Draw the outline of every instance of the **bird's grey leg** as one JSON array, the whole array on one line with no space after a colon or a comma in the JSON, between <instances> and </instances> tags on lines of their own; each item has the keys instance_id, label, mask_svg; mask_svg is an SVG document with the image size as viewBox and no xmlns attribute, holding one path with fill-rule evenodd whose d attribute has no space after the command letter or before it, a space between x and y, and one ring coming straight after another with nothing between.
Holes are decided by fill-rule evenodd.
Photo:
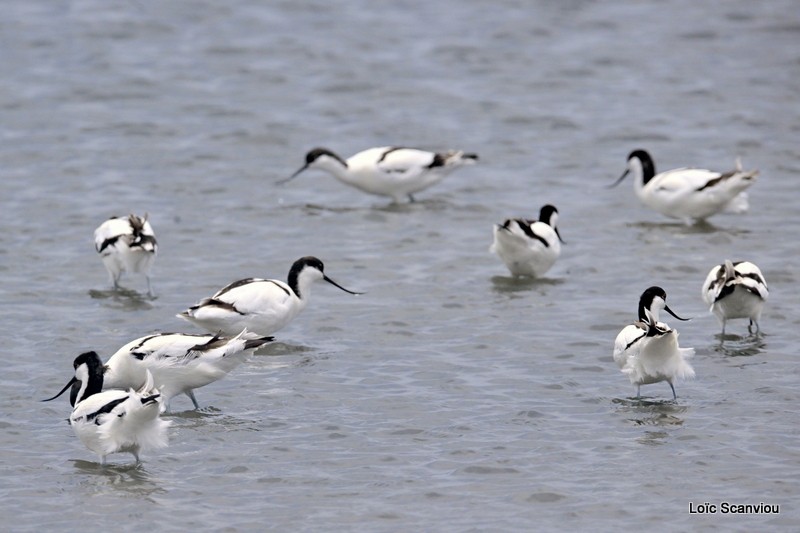
<instances>
[{"instance_id":1,"label":"bird's grey leg","mask_svg":"<svg viewBox=\"0 0 800 533\"><path fill-rule=\"evenodd\" d=\"M185 392L186 395L190 398L193 403L196 410L200 409L199 405L196 399L192 390L190 390Z\"/></svg>"},{"instance_id":2,"label":"bird's grey leg","mask_svg":"<svg viewBox=\"0 0 800 533\"><path fill-rule=\"evenodd\" d=\"M673 385L671 381L668 380L668 384L669 384L671 389L673 393L673 400L676 400L677 398L676 392Z\"/></svg>"}]
</instances>

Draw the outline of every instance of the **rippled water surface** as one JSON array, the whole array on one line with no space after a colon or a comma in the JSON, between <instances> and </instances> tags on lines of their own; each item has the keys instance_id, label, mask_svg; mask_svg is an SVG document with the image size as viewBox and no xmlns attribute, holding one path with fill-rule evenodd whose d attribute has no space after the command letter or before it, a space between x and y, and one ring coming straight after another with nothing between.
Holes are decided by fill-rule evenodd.
<instances>
[{"instance_id":1,"label":"rippled water surface","mask_svg":"<svg viewBox=\"0 0 800 533\"><path fill-rule=\"evenodd\" d=\"M800 14L794 1L532 2L254 2L23 1L9 0L0 14L2 88L0 92L0 264L4 335L0 430L3 528L18 531L274 530L278 531L799 530L798 272L800 165ZM67 426L68 402L38 403L68 381L74 355L92 348L107 357L124 343L154 331L198 331L173 315L232 280L250 276L283 278L295 258L318 255L333 280L366 294L354 298L326 284L315 285L310 306L267 348L223 380L197 391L199 413L184 396L174 399L170 448L145 454L139 467L122 454L102 468ZM608 190L634 148L648 149L660 170L689 164L727 171L737 156L761 171L746 216L718 215L707 224L687 228L643 207L627 184ZM279 188L274 183L299 168L308 149L323 145L346 156L368 147L393 144L478 151L481 161L418 195L415 204L397 206L345 186L321 172L310 172ZM695 347L696 380L677 384L677 403L664 383L642 387L643 401L610 359L615 333L634 318L639 294L653 283L666 288L672 310L695 319L679 325L682 345ZM513 280L489 249L492 224L510 216L533 216L548 201L559 207L563 255L543 281ZM747 337L744 321L731 322L724 343L698 292L707 271L726 258L751 260L761 267L772 289L759 338ZM161 246L154 270L155 299L145 298L143 278L124 278L125 291L112 292L92 245L92 231L107 216L148 212ZM778 515L691 515L690 503L780 504Z\"/></svg>"}]
</instances>

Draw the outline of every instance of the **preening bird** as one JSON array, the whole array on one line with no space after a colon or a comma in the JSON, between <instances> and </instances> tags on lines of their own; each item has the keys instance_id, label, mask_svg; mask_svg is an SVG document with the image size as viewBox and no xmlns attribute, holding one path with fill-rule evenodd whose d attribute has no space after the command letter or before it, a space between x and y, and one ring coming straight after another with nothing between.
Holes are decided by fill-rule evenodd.
<instances>
[{"instance_id":1,"label":"preening bird","mask_svg":"<svg viewBox=\"0 0 800 533\"><path fill-rule=\"evenodd\" d=\"M717 317L722 326L722 336L724 336L727 321L732 319L749 318L748 330L752 332L752 328L755 324L756 333L760 332L759 322L764 304L769 295L767 284L759 267L748 261L733 262L726 260L721 264L713 267L704 281L701 292L705 303L710 306L709 310Z\"/></svg>"},{"instance_id":2,"label":"preening bird","mask_svg":"<svg viewBox=\"0 0 800 533\"><path fill-rule=\"evenodd\" d=\"M552 267L560 254L562 240L557 227L558 211L554 206L547 204L540 209L539 221L519 218L506 219L502 224L495 225L493 231L494 240L489 251L495 253L505 264L513 276L520 276L541 277Z\"/></svg>"},{"instance_id":3,"label":"preening bird","mask_svg":"<svg viewBox=\"0 0 800 533\"><path fill-rule=\"evenodd\" d=\"M199 405L194 395L194 390L221 379L240 364L259 347L271 341L273 337L261 337L244 330L232 338L203 334L161 333L142 337L128 343L115 352L107 362L98 368L102 375L101 385L106 388L139 388L146 380L148 374L152 374L155 385L160 391L165 410L169 410L170 399L182 393L189 397L197 410ZM73 379L52 399L58 397L75 383Z\"/></svg>"},{"instance_id":4,"label":"preening bird","mask_svg":"<svg viewBox=\"0 0 800 533\"><path fill-rule=\"evenodd\" d=\"M672 381L695 377L695 372L687 360L693 356L694 348L680 348L678 344L678 332L659 320L660 311L664 310L679 320L689 320L678 317L666 304L666 292L661 287L653 286L643 292L638 303L638 321L622 329L616 338L613 353L613 358L620 368L622 373L628 376L631 383L637 386L637 397L639 397L641 385L667 381L673 393L673 399L678 398Z\"/></svg>"},{"instance_id":5,"label":"preening bird","mask_svg":"<svg viewBox=\"0 0 800 533\"><path fill-rule=\"evenodd\" d=\"M104 374L102 362L96 352L87 352L78 356L73 363L75 375L66 388L48 401L56 398L71 386L70 401L74 408L68 420L75 433L84 445L99 456L101 464L106 463L106 457L113 453L131 453L136 461L140 462L139 452L164 447L168 444L167 429L171 423L160 418L162 396L155 387L152 375L146 371L144 382L139 389L119 390L115 389L102 391Z\"/></svg>"},{"instance_id":6,"label":"preening bird","mask_svg":"<svg viewBox=\"0 0 800 533\"><path fill-rule=\"evenodd\" d=\"M96 251L100 254L115 289L119 288L119 281L123 272L142 273L147 280L148 294L153 297L150 275L150 271L157 252L157 242L147 214L143 217L132 214L126 217L112 217L99 226L94 233Z\"/></svg>"}]
</instances>

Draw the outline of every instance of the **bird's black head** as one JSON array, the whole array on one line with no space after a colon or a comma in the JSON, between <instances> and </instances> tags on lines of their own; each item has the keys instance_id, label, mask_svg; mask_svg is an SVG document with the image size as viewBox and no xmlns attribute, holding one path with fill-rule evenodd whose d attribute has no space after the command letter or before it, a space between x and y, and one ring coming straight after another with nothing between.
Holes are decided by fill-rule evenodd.
<instances>
[{"instance_id":1,"label":"bird's black head","mask_svg":"<svg viewBox=\"0 0 800 533\"><path fill-rule=\"evenodd\" d=\"M557 208L550 204L546 204L541 208L539 217L539 221L547 224L552 227L561 243L564 243L557 226L558 212Z\"/></svg>"},{"instance_id":2,"label":"bird's black head","mask_svg":"<svg viewBox=\"0 0 800 533\"><path fill-rule=\"evenodd\" d=\"M83 384L82 380L78 378L78 369L85 366L86 370L85 376L80 376L85 378L87 382L87 393L84 397L100 391L102 387L104 367L98 354L92 350L81 354L76 357L73 362L73 367L76 374L64 387L61 391L54 396L43 401L50 401L55 399L62 395L67 389L71 389L70 394L70 403L74 406L77 401L77 397Z\"/></svg>"},{"instance_id":3,"label":"bird's black head","mask_svg":"<svg viewBox=\"0 0 800 533\"><path fill-rule=\"evenodd\" d=\"M102 372L102 363L100 358L98 354L94 351L89 351L81 354L76 357L73 362L73 368L76 369L83 364L86 364L90 371L98 369Z\"/></svg>"},{"instance_id":4,"label":"bird's black head","mask_svg":"<svg viewBox=\"0 0 800 533\"><path fill-rule=\"evenodd\" d=\"M324 272L324 266L322 261L316 257L312 256L305 256L295 261L291 267L290 271L294 271L299 274L305 267L309 267L314 268L320 271L320 272Z\"/></svg>"},{"instance_id":5,"label":"bird's black head","mask_svg":"<svg viewBox=\"0 0 800 533\"><path fill-rule=\"evenodd\" d=\"M656 172L654 163L648 152L642 149L636 149L629 154L628 161L636 157L641 162L644 180L645 185L653 176L654 178Z\"/></svg>"},{"instance_id":6,"label":"bird's black head","mask_svg":"<svg viewBox=\"0 0 800 533\"><path fill-rule=\"evenodd\" d=\"M640 298L640 304L641 304L648 308L652 305L653 302L656 297L660 297L662 300L666 301L667 295L664 289L658 286L651 286L643 292Z\"/></svg>"},{"instance_id":7,"label":"bird's black head","mask_svg":"<svg viewBox=\"0 0 800 533\"><path fill-rule=\"evenodd\" d=\"M627 161L633 158L637 158L643 161L652 161L651 157L647 151L642 149L634 149L628 156Z\"/></svg>"},{"instance_id":8,"label":"bird's black head","mask_svg":"<svg viewBox=\"0 0 800 533\"><path fill-rule=\"evenodd\" d=\"M332 151L328 149L320 147L318 147L309 151L306 155L306 166L310 165L314 162L319 158L323 156L328 156L338 160L346 165L346 163L336 154Z\"/></svg>"},{"instance_id":9,"label":"bird's black head","mask_svg":"<svg viewBox=\"0 0 800 533\"><path fill-rule=\"evenodd\" d=\"M541 208L539 217L539 221L550 225L551 219L553 216L558 214L558 211L556 207L550 204L546 204Z\"/></svg>"},{"instance_id":10,"label":"bird's black head","mask_svg":"<svg viewBox=\"0 0 800 533\"><path fill-rule=\"evenodd\" d=\"M652 286L645 290L640 297L638 313L640 321L644 322L653 326L658 319L658 315L661 309L663 309L675 318L682 321L691 320L680 317L673 312L666 303L667 294L664 289L658 286ZM658 304L653 305L658 299L662 301ZM654 320L649 319L652 317Z\"/></svg>"},{"instance_id":11,"label":"bird's black head","mask_svg":"<svg viewBox=\"0 0 800 533\"><path fill-rule=\"evenodd\" d=\"M281 185L290 181L313 165L316 161L322 157L327 156L334 159L339 162L342 166L347 167L347 163L332 151L325 148L318 147L313 149L306 154L305 160L305 164L299 169L287 178L278 181L276 184Z\"/></svg>"}]
</instances>

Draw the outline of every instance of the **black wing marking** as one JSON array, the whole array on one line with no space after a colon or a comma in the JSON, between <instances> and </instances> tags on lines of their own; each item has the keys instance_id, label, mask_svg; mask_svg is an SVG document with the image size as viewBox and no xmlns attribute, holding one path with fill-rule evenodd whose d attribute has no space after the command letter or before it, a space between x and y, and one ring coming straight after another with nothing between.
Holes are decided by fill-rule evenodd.
<instances>
[{"instance_id":1,"label":"black wing marking","mask_svg":"<svg viewBox=\"0 0 800 533\"><path fill-rule=\"evenodd\" d=\"M643 332L639 337L637 337L626 345L625 350L627 350L637 342L643 338L647 337L647 332Z\"/></svg>"},{"instance_id":2,"label":"black wing marking","mask_svg":"<svg viewBox=\"0 0 800 533\"><path fill-rule=\"evenodd\" d=\"M121 236L122 235L118 235L113 237L112 237L105 240L103 242L99 248L97 250L98 253L102 253L105 249L116 244L116 243Z\"/></svg>"},{"instance_id":3,"label":"black wing marking","mask_svg":"<svg viewBox=\"0 0 800 533\"><path fill-rule=\"evenodd\" d=\"M189 309L193 311L199 309L203 307L216 307L233 312L242 315L246 314L237 309L233 304L214 298L208 298L203 300L198 304Z\"/></svg>"},{"instance_id":4,"label":"black wing marking","mask_svg":"<svg viewBox=\"0 0 800 533\"><path fill-rule=\"evenodd\" d=\"M540 241L545 247L549 247L549 243L541 236L535 233L532 229L531 225L537 221L528 221L521 219L515 219L518 225L527 236L533 239Z\"/></svg>"},{"instance_id":5,"label":"black wing marking","mask_svg":"<svg viewBox=\"0 0 800 533\"><path fill-rule=\"evenodd\" d=\"M405 149L405 147L392 147L383 152L383 153L377 162L379 164L383 162L387 156L393 152Z\"/></svg>"},{"instance_id":6,"label":"black wing marking","mask_svg":"<svg viewBox=\"0 0 800 533\"><path fill-rule=\"evenodd\" d=\"M205 352L222 346L230 340L226 338L222 338L220 334L217 334L212 337L206 342L198 344L188 349L184 355L184 356L188 356L194 352L197 358L197 352Z\"/></svg>"},{"instance_id":7,"label":"black wing marking","mask_svg":"<svg viewBox=\"0 0 800 533\"><path fill-rule=\"evenodd\" d=\"M215 293L212 298L217 298L222 295L236 288L256 282L262 281L266 281L259 278L246 278L231 283L227 285Z\"/></svg>"},{"instance_id":8,"label":"black wing marking","mask_svg":"<svg viewBox=\"0 0 800 533\"><path fill-rule=\"evenodd\" d=\"M124 396L124 397L111 401L103 406L95 412L89 414L85 417L87 422L95 421L95 424L100 425L100 421L96 418L103 414L109 413L118 405L122 403L127 400L130 396Z\"/></svg>"},{"instance_id":9,"label":"black wing marking","mask_svg":"<svg viewBox=\"0 0 800 533\"><path fill-rule=\"evenodd\" d=\"M697 191L701 191L707 188L710 188L715 186L721 182L730 178L735 175L739 171L730 171L723 174L716 178L711 179L702 186L696 189Z\"/></svg>"},{"instance_id":10,"label":"black wing marking","mask_svg":"<svg viewBox=\"0 0 800 533\"><path fill-rule=\"evenodd\" d=\"M262 282L271 283L275 285L285 292L287 296L291 296L291 293L279 283L274 280L257 278L248 278L236 281L224 287L214 294L212 298L208 299L209 300L218 298L224 294L233 290L233 289L254 283L258 283Z\"/></svg>"}]
</instances>

